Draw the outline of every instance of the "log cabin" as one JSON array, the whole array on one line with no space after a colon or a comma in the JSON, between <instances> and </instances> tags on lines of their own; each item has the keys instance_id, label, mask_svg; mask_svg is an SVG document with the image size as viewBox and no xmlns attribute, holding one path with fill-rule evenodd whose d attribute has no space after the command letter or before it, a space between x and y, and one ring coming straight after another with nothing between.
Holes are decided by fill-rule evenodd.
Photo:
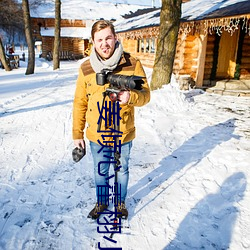
<instances>
[{"instance_id":1,"label":"log cabin","mask_svg":"<svg viewBox=\"0 0 250 250\"><path fill-rule=\"evenodd\" d=\"M237 79L236 85L243 81L243 85L247 85L245 89L250 90L250 1L243 0L233 1L215 1L187 0L182 3L182 14L177 43L173 72L178 78L187 76L196 87L203 88L212 87L221 80L226 81L230 79ZM161 8L152 8L144 12L138 11L129 16L125 16L125 19L115 22L115 27L120 41L122 42L124 49L141 60L143 64L148 67L153 67L157 45L157 40L159 32L160 16Z\"/></svg>"},{"instance_id":2,"label":"log cabin","mask_svg":"<svg viewBox=\"0 0 250 250\"><path fill-rule=\"evenodd\" d=\"M76 59L80 59L87 55L87 49L89 45L90 29L89 27L91 26L93 21L89 20L85 21L86 20L75 20L61 19L61 29L60 52L60 59L63 60ZM52 61L52 55L54 43L54 28L55 18L44 18L32 17L33 35L35 41L41 41L41 57Z\"/></svg>"}]
</instances>

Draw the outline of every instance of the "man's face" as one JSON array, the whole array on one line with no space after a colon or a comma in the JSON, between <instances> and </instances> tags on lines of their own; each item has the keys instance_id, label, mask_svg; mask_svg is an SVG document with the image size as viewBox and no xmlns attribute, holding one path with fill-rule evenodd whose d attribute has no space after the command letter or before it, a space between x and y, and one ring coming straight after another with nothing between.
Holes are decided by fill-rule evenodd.
<instances>
[{"instance_id":1,"label":"man's face","mask_svg":"<svg viewBox=\"0 0 250 250\"><path fill-rule=\"evenodd\" d=\"M94 41L93 41L95 48L96 52L100 55L102 59L108 59L112 56L115 49L115 45L117 40L116 38L109 27L106 28L99 31L94 34Z\"/></svg>"}]
</instances>

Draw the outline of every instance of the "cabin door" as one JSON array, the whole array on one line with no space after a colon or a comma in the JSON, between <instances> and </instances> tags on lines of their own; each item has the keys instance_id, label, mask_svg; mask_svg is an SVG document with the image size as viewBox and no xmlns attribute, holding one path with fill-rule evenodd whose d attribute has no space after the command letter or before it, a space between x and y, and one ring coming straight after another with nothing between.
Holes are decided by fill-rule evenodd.
<instances>
[{"instance_id":1,"label":"cabin door","mask_svg":"<svg viewBox=\"0 0 250 250\"><path fill-rule=\"evenodd\" d=\"M223 78L233 78L234 76L236 64L236 60L238 47L239 31L240 30L236 30L233 34L232 37L229 32L225 31L221 34L221 37L219 47L218 63L217 66L216 78L222 79Z\"/></svg>"}]
</instances>

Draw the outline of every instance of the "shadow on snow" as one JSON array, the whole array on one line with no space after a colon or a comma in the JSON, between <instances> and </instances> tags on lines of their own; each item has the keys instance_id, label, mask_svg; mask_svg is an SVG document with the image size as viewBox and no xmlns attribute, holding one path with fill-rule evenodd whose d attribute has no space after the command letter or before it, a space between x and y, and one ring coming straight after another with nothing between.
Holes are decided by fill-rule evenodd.
<instances>
[{"instance_id":1,"label":"shadow on snow","mask_svg":"<svg viewBox=\"0 0 250 250\"><path fill-rule=\"evenodd\" d=\"M208 195L193 208L189 212L181 223L177 231L176 236L164 249L165 250L196 249L229 249L232 233L239 210L234 204L242 200L245 192L247 183L246 176L241 171L232 175L226 179L220 188L217 193Z\"/></svg>"},{"instance_id":2,"label":"shadow on snow","mask_svg":"<svg viewBox=\"0 0 250 250\"><path fill-rule=\"evenodd\" d=\"M128 191L130 199L136 201L148 195L155 189L165 182L175 173L179 171L189 165L189 166L185 172L191 168L196 167L198 163L210 153L214 148L222 143L234 138L238 139L239 137L233 134L235 127L235 119L230 119L226 121L212 126L210 126L205 128L185 142L177 149L170 155L161 160L158 167L138 181L137 183L130 187ZM139 212L147 205L154 200L170 186L174 183L172 182L167 185L167 186L139 210L135 213L133 210L131 214L132 216Z\"/></svg>"},{"instance_id":3,"label":"shadow on snow","mask_svg":"<svg viewBox=\"0 0 250 250\"><path fill-rule=\"evenodd\" d=\"M35 107L26 108L22 108L17 110L11 111L6 111L2 113L0 113L0 117L6 117L6 116L18 114L31 111L39 110L41 109L53 107L63 105L70 103L74 102L72 101L74 100L67 100L65 101L57 102L49 104L40 105Z\"/></svg>"}]
</instances>

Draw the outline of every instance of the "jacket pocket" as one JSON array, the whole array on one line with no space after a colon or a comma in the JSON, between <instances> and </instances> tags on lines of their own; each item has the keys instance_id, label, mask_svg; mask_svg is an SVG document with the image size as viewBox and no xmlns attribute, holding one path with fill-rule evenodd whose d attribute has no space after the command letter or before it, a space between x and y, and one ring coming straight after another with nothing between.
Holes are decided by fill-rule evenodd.
<instances>
[{"instance_id":1,"label":"jacket pocket","mask_svg":"<svg viewBox=\"0 0 250 250\"><path fill-rule=\"evenodd\" d=\"M126 107L122 107L121 113L120 117L121 115L121 127L123 132L129 131L134 128L134 111L133 107L125 106Z\"/></svg>"}]
</instances>

